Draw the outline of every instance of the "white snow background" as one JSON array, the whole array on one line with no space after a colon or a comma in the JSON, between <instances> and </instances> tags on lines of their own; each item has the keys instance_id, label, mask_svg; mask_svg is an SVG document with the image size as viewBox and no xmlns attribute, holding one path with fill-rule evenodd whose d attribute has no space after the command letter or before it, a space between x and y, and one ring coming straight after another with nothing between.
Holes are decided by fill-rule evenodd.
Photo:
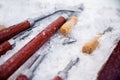
<instances>
[{"instance_id":1,"label":"white snow background","mask_svg":"<svg viewBox=\"0 0 120 80\"><path fill-rule=\"evenodd\" d=\"M17 71L8 79L10 80L14 80L19 73L20 73L26 69L27 67L35 57L37 54L48 53L42 62L38 67L34 73L32 80L50 80L54 78L57 74L59 71L63 70L70 60L76 57L77 57L81 58L77 65L73 66L73 67L69 72L67 80L96 80L97 74L110 55L116 44L120 39L120 9L119 5L120 1L118 0L0 0L0 24L7 26L7 27L18 23L27 19L27 18L31 18L45 14L55 10L56 7L63 6L63 7L68 6L75 6L81 3L83 3L85 7L84 11L78 16L78 22L74 27L71 33L71 34L77 41L77 42L70 44L66 45L62 45L63 41L65 37L59 33L59 31L41 48L37 51L35 55L34 55ZM60 16L60 14L56 14L37 23L36 25L37 27L33 29L31 34L23 40L18 40L16 43L16 47L13 49L9 51L4 55L0 57L0 64L4 63L6 60L14 54L41 31L49 24L53 21L58 17ZM82 53L82 47L85 43L91 39L97 34L104 31L104 30L109 27L113 27L113 31L105 34L101 37L99 41L100 43L97 49L90 55L86 55Z\"/></svg>"}]
</instances>

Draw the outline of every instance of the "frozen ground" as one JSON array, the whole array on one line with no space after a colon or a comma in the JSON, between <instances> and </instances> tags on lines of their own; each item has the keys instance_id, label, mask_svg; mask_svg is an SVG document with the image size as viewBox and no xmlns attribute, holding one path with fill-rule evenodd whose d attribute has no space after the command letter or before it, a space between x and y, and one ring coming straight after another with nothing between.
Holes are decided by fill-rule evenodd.
<instances>
[{"instance_id":1,"label":"frozen ground","mask_svg":"<svg viewBox=\"0 0 120 80\"><path fill-rule=\"evenodd\" d=\"M56 76L58 72L62 70L67 64L70 60L76 57L80 57L80 62L72 68L69 72L67 80L95 80L97 76L97 74L101 67L103 65L110 55L118 40L120 40L120 13L119 0L68 0L20 0L0 0L0 24L2 24L6 26L9 26L20 22L25 20L26 19L31 17L35 17L49 12L55 10L56 5L58 7L62 5L63 7L68 6L72 6L77 5L81 3L83 3L85 7L84 11L78 16L78 22L73 29L71 33L71 35L78 41L75 43L63 46L62 44L63 40L65 37L60 34L59 31L40 49L38 50L34 56L30 59L14 74L8 79L10 80L14 80L17 75L22 71L26 69L28 65L34 57L38 54L44 53L48 53L42 62L39 66L34 73L32 80L50 80ZM57 15L52 16L41 21L36 24L37 27L33 29L33 32L28 37L23 40L19 41L18 40L16 44L17 46L12 50L7 52L7 54L2 56L0 59L0 65L4 62L11 56L16 52L35 36L51 22L57 18L60 14L55 14ZM82 47L85 43L91 39L97 34L104 31L107 27L112 27L113 31L107 33L101 37L99 41L100 43L97 49L90 55L86 55L82 53Z\"/></svg>"}]
</instances>

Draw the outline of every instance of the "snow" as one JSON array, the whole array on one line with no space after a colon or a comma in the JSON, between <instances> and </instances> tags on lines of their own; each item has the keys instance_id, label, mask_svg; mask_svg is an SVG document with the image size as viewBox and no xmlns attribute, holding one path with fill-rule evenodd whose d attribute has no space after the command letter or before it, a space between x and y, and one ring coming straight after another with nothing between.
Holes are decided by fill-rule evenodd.
<instances>
[{"instance_id":1,"label":"snow","mask_svg":"<svg viewBox=\"0 0 120 80\"><path fill-rule=\"evenodd\" d=\"M97 74L110 55L117 43L120 39L119 34L120 36L120 15L119 0L58 0L29 0L1 0L0 3L0 24L7 26L10 26L25 20L25 19L30 18L36 17L40 15L43 15L55 10L57 8L66 8L66 6L75 6L81 3L83 3L85 7L84 11L79 15L78 16L78 22L74 27L70 35L75 38L77 42L71 44L65 45L62 44L64 40L66 37L62 35L61 35L59 31L41 48L17 71L8 79L10 80L14 80L19 73L20 73L26 69L31 62L33 60L34 60L35 56L39 54L47 54L43 61L42 62L38 67L34 73L32 80L50 80L54 78L57 74L59 71L63 70L70 60L79 57L80 59L79 63L72 68L69 72L67 80L96 80ZM62 14L60 13L52 16L41 21L40 21L34 25L37 26L33 29L32 30L33 32L27 37L23 40L17 40L16 45L13 49L9 51L4 55L0 57L0 64L4 63L4 62L14 54L26 44L33 38L49 24ZM90 40L99 33L103 32L107 27L112 27L113 31L105 33L99 40L99 45L95 51L90 55L84 54L82 52L82 48L85 43Z\"/></svg>"}]
</instances>

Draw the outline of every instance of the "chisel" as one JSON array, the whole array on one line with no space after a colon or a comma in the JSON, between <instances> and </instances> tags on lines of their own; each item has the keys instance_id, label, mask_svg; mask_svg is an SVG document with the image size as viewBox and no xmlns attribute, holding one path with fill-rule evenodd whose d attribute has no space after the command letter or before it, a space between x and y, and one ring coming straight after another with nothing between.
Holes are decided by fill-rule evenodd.
<instances>
[{"instance_id":1,"label":"chisel","mask_svg":"<svg viewBox=\"0 0 120 80\"><path fill-rule=\"evenodd\" d=\"M97 35L91 40L86 43L85 44L82 49L82 52L85 53L90 54L96 49L99 44L99 41L98 41L101 36L105 34L105 33L113 30L113 28L109 27L107 29L102 32L104 33L100 33Z\"/></svg>"},{"instance_id":2,"label":"chisel","mask_svg":"<svg viewBox=\"0 0 120 80\"><path fill-rule=\"evenodd\" d=\"M66 80L66 79L68 76L68 72L73 66L79 62L79 58L74 59L76 60L71 60L68 64L64 69L64 70L59 72L57 76L53 79L51 80Z\"/></svg>"},{"instance_id":3,"label":"chisel","mask_svg":"<svg viewBox=\"0 0 120 80\"><path fill-rule=\"evenodd\" d=\"M60 8L56 8L55 11L52 11L43 15L39 16L40 17L31 18L25 21L15 25L9 27L0 31L0 43L1 43L11 38L21 32L25 30L26 30L31 27L32 29L32 27L35 23L36 22L40 20L50 16L58 12L65 12L63 11L72 12L81 12L83 7L83 6L81 3L79 6L75 6L75 9L74 7L70 8L72 7L64 8L63 6L60 10Z\"/></svg>"},{"instance_id":4,"label":"chisel","mask_svg":"<svg viewBox=\"0 0 120 80\"><path fill-rule=\"evenodd\" d=\"M39 55L39 57L37 57L36 61L27 69L20 74L16 79L17 80L30 80L33 76L34 71L35 71L44 58L46 54L41 54L43 55Z\"/></svg>"}]
</instances>

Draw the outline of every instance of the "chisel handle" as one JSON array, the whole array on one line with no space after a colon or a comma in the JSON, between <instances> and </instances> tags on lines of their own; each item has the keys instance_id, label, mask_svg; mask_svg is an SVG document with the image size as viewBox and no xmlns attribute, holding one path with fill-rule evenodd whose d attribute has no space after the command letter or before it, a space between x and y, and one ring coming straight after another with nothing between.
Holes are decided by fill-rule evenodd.
<instances>
[{"instance_id":1,"label":"chisel handle","mask_svg":"<svg viewBox=\"0 0 120 80\"><path fill-rule=\"evenodd\" d=\"M4 25L0 25L0 30L2 30L6 28Z\"/></svg>"},{"instance_id":2,"label":"chisel handle","mask_svg":"<svg viewBox=\"0 0 120 80\"><path fill-rule=\"evenodd\" d=\"M99 34L91 40L86 43L85 44L82 49L82 52L88 54L90 54L98 47L99 43L98 39L103 35L101 34Z\"/></svg>"},{"instance_id":3,"label":"chisel handle","mask_svg":"<svg viewBox=\"0 0 120 80\"><path fill-rule=\"evenodd\" d=\"M72 30L73 26L77 23L77 17L76 16L72 16L65 24L64 23L60 29L61 34L65 35L69 34Z\"/></svg>"},{"instance_id":4,"label":"chisel handle","mask_svg":"<svg viewBox=\"0 0 120 80\"><path fill-rule=\"evenodd\" d=\"M1 43L11 38L17 34L29 28L30 26L30 22L28 21L24 21L24 22L11 26L0 31L0 43Z\"/></svg>"},{"instance_id":5,"label":"chisel handle","mask_svg":"<svg viewBox=\"0 0 120 80\"><path fill-rule=\"evenodd\" d=\"M52 80L63 80L61 77L57 76Z\"/></svg>"},{"instance_id":6,"label":"chisel handle","mask_svg":"<svg viewBox=\"0 0 120 80\"><path fill-rule=\"evenodd\" d=\"M6 41L1 44L0 45L0 56L6 53L7 51L12 49L12 45L7 41Z\"/></svg>"},{"instance_id":7,"label":"chisel handle","mask_svg":"<svg viewBox=\"0 0 120 80\"><path fill-rule=\"evenodd\" d=\"M21 74L15 79L18 80L29 80L27 76L22 74Z\"/></svg>"},{"instance_id":8,"label":"chisel handle","mask_svg":"<svg viewBox=\"0 0 120 80\"><path fill-rule=\"evenodd\" d=\"M98 73L97 79L95 80L120 80L120 41L119 41L114 49L108 59L105 63L105 64L101 66L101 69Z\"/></svg>"}]
</instances>

